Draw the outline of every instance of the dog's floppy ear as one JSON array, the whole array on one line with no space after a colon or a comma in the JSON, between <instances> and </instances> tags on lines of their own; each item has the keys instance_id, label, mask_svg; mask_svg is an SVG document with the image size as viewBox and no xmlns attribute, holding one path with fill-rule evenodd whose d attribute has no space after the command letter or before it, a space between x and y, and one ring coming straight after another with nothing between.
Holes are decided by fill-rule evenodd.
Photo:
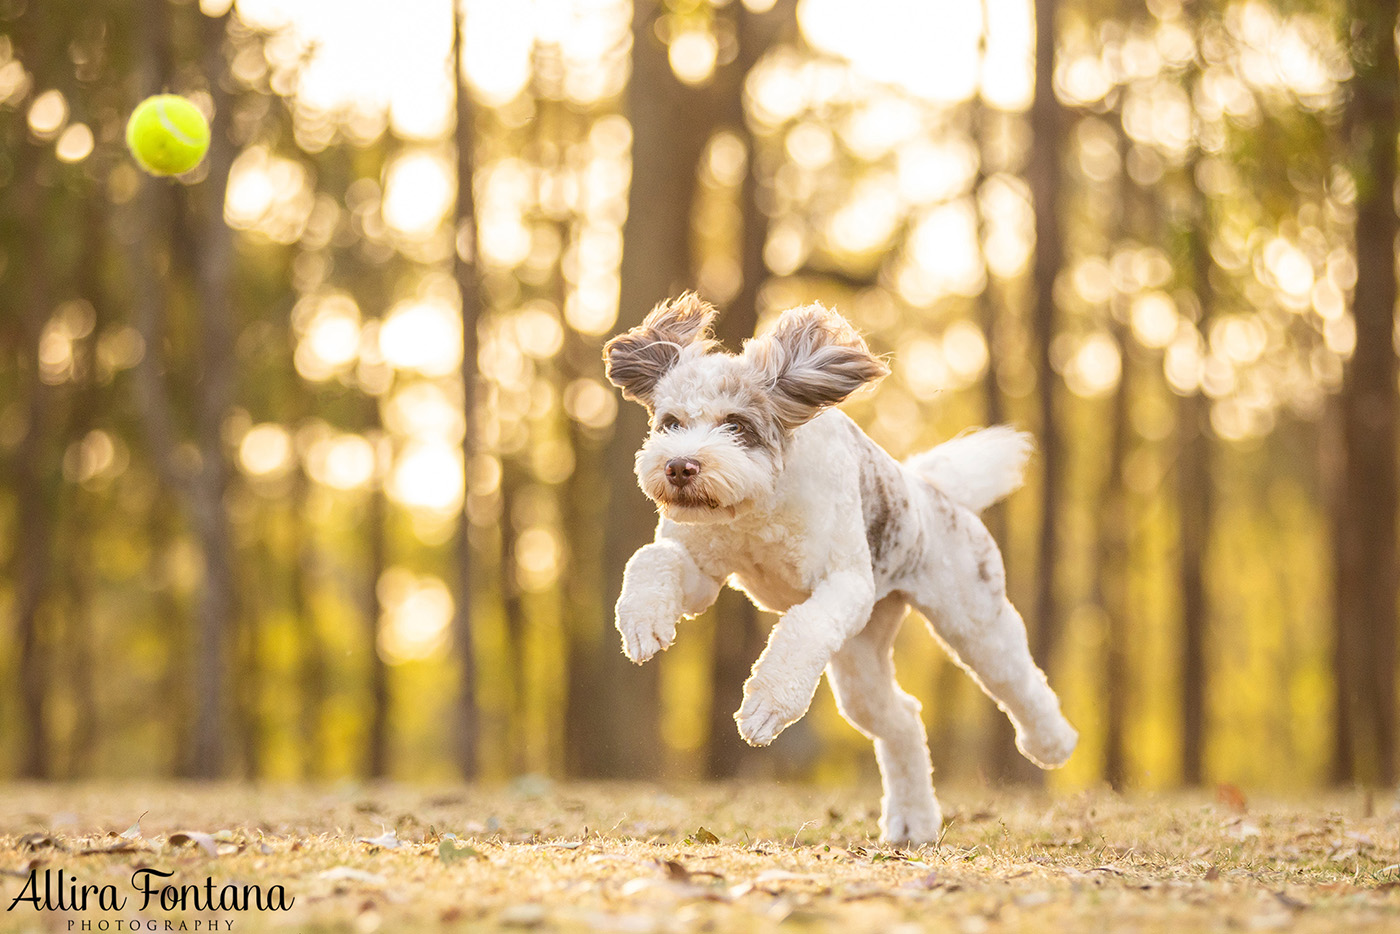
<instances>
[{"instance_id":1,"label":"dog's floppy ear","mask_svg":"<svg viewBox=\"0 0 1400 934\"><path fill-rule=\"evenodd\" d=\"M711 326L717 313L714 307L693 292L687 292L674 299L660 303L649 313L640 325L610 340L604 347L606 377L623 391L623 396L650 407L652 395L661 377L676 364L684 352L691 350L708 351L713 344Z\"/></svg>"},{"instance_id":2,"label":"dog's floppy ear","mask_svg":"<svg viewBox=\"0 0 1400 934\"><path fill-rule=\"evenodd\" d=\"M827 407L839 403L860 387L889 374L886 365L871 353L862 337L837 312L813 304L785 311L771 332L745 343L744 353L767 382L777 417L788 430L798 427Z\"/></svg>"}]
</instances>

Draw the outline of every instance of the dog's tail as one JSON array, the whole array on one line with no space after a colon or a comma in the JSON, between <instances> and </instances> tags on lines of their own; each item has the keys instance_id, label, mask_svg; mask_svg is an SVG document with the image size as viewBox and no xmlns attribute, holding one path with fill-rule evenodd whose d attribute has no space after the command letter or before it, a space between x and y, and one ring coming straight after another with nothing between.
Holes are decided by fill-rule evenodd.
<instances>
[{"instance_id":1,"label":"dog's tail","mask_svg":"<svg viewBox=\"0 0 1400 934\"><path fill-rule=\"evenodd\" d=\"M1024 471L1033 448L1033 440L1030 434L1003 425L968 432L926 451L912 456L905 461L905 466L966 508L979 513L1019 488L1024 481Z\"/></svg>"}]
</instances>

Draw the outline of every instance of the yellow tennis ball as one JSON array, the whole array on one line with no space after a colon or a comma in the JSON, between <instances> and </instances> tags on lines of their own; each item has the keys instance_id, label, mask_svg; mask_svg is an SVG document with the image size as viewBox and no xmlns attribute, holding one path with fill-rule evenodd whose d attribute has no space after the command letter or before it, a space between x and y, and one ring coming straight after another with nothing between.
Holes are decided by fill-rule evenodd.
<instances>
[{"instance_id":1,"label":"yellow tennis ball","mask_svg":"<svg viewBox=\"0 0 1400 934\"><path fill-rule=\"evenodd\" d=\"M202 112L190 100L178 95L164 94L148 98L139 104L129 118L126 133L127 145L139 165L153 175L178 175L193 169L204 157L210 144L210 128Z\"/></svg>"}]
</instances>

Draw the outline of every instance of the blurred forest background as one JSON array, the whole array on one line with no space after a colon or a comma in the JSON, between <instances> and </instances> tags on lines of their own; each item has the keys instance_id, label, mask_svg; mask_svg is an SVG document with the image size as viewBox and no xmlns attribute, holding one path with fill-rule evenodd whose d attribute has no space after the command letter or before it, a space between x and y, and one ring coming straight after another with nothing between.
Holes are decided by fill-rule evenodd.
<instances>
[{"instance_id":1,"label":"blurred forest background","mask_svg":"<svg viewBox=\"0 0 1400 934\"><path fill-rule=\"evenodd\" d=\"M732 348L778 310L815 299L841 309L893 360L893 376L846 407L874 438L901 457L976 424L1010 421L1036 432L1040 447L1027 488L990 514L1035 651L1085 739L1053 786L1164 786L1222 781L1276 789L1396 780L1396 146L1400 112L1395 0L981 0L635 0L140 0L0 0L0 613L0 777L499 778L522 774L695 778L766 774L844 782L875 773L868 743L840 721L824 686L809 716L765 752L744 748L730 719L769 622L731 592L646 668L625 661L610 617L624 562L655 521L630 472L644 418L603 380L600 345L666 297L691 286L723 308L721 335ZM1029 780L1003 719L913 622L898 647L902 682L923 700L941 780ZM186 93L213 117L207 161L179 181L142 176L123 148L124 118L144 95Z\"/></svg>"}]
</instances>

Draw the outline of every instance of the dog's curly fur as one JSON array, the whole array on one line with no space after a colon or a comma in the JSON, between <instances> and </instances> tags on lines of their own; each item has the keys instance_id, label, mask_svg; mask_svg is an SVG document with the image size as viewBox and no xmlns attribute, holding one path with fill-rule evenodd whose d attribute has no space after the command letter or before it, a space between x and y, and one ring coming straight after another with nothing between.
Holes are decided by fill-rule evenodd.
<instances>
[{"instance_id":1,"label":"dog's curly fur","mask_svg":"<svg viewBox=\"0 0 1400 934\"><path fill-rule=\"evenodd\" d=\"M824 669L845 719L873 741L884 785L880 829L886 841L920 843L936 841L942 821L919 704L895 682L893 640L911 605L925 617L938 640L1012 720L1021 752L1043 768L1063 765L1078 741L1044 675L1031 658L1022 619L1006 597L1002 556L976 513L1019 487L1032 444L1028 435L1002 426L966 434L900 464L833 406L889 371L841 315L814 304L785 312L771 331L745 343L741 354L722 352L710 335L715 309L689 293L655 307L640 326L611 340L604 349L609 379L651 413L652 431L635 457L640 486L662 513L654 541L640 549L627 564L615 618L627 657L640 664L673 643L678 620L709 608L725 581L742 590L761 608L782 614L748 680L736 722L746 742L764 746L805 713Z\"/></svg>"}]
</instances>

